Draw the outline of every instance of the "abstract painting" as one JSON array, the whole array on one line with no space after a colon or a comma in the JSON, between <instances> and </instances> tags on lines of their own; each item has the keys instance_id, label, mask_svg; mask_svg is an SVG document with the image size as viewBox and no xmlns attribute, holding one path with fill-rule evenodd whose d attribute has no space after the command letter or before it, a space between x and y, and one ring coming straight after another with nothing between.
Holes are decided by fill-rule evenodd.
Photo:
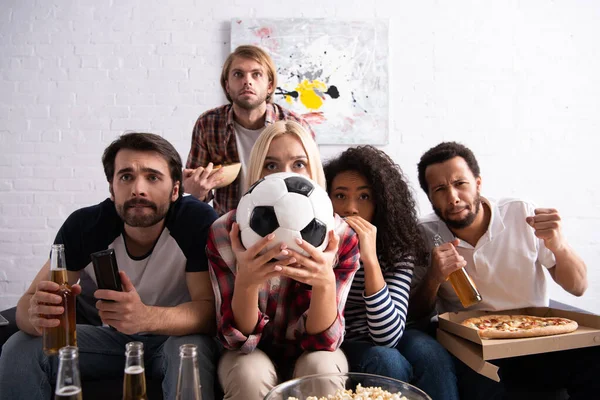
<instances>
[{"instance_id":1,"label":"abstract painting","mask_svg":"<svg viewBox=\"0 0 600 400\"><path fill-rule=\"evenodd\" d=\"M231 25L231 46L232 52L238 45L249 44L257 45L268 51L277 66L278 83L274 93L275 102L301 115L308 120L315 131L318 144L387 144L389 128L388 105L388 20L376 19L360 21L334 21L326 19L233 19Z\"/></svg>"}]
</instances>

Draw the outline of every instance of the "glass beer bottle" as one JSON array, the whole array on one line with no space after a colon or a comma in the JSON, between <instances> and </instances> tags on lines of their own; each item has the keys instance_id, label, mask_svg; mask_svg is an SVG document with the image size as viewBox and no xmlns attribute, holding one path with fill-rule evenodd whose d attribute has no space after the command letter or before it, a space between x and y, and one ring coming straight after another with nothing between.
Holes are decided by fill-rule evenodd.
<instances>
[{"instance_id":1,"label":"glass beer bottle","mask_svg":"<svg viewBox=\"0 0 600 400\"><path fill-rule=\"evenodd\" d=\"M143 354L144 356L143 346L143 342L131 342L126 344L126 361L124 374L123 391L123 400L147 400L144 361Z\"/></svg>"},{"instance_id":2,"label":"glass beer bottle","mask_svg":"<svg viewBox=\"0 0 600 400\"><path fill-rule=\"evenodd\" d=\"M197 345L185 344L180 346L180 363L176 394L176 400L202 400L197 355Z\"/></svg>"},{"instance_id":3,"label":"glass beer bottle","mask_svg":"<svg viewBox=\"0 0 600 400\"><path fill-rule=\"evenodd\" d=\"M78 362L78 351L77 347L71 346L67 346L59 349L59 363L58 374L55 391L55 400L82 400L82 393Z\"/></svg>"},{"instance_id":4,"label":"glass beer bottle","mask_svg":"<svg viewBox=\"0 0 600 400\"><path fill-rule=\"evenodd\" d=\"M64 245L60 244L56 244L51 247L50 268L50 275L49 280L56 283L60 286L58 290L53 293L59 295L62 299L61 304L51 304L54 306L63 306L64 312L60 315L47 315L48 318L53 318L57 319L61 322L57 327L47 328L43 328L43 350L48 355L56 355L60 348L67 346L77 346L76 333L76 310L75 297L72 292L68 280L65 258Z\"/></svg>"},{"instance_id":5,"label":"glass beer bottle","mask_svg":"<svg viewBox=\"0 0 600 400\"><path fill-rule=\"evenodd\" d=\"M478 291L473 281L465 269L462 268L450 274L448 278L462 305L467 308L482 301L482 297ZM443 244L441 236L436 234L433 239L435 248Z\"/></svg>"}]
</instances>

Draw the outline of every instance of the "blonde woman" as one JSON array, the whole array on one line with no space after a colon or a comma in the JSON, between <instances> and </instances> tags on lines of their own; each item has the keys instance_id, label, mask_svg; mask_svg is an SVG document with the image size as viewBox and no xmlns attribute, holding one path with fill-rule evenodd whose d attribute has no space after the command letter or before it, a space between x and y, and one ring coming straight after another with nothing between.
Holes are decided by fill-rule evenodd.
<instances>
[{"instance_id":1,"label":"blonde woman","mask_svg":"<svg viewBox=\"0 0 600 400\"><path fill-rule=\"evenodd\" d=\"M225 399L262 399L271 388L281 381L294 377L331 372L346 372L348 368L346 358L339 348L345 330L343 313L347 294L354 275L359 266L358 238L343 220L336 216L336 229L330 233L328 247L321 252L302 240L297 244L310 255L306 257L281 245L258 255L274 237L269 235L248 249L244 248L239 239L239 232L234 210L220 217L212 226L207 246L210 274L215 294L218 329L217 337L226 348L218 365L218 376L225 393ZM293 172L306 176L325 188L325 178L316 143L301 125L290 121L275 123L264 130L252 149L246 183L246 188L264 176L278 172ZM276 256L283 257L280 261L272 261Z\"/></svg>"}]
</instances>

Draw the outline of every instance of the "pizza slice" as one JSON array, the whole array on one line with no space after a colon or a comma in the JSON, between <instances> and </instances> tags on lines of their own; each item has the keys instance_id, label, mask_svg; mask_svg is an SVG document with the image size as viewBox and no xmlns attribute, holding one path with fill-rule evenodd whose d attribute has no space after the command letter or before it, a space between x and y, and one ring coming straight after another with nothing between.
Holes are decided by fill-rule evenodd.
<instances>
[{"instance_id":1,"label":"pizza slice","mask_svg":"<svg viewBox=\"0 0 600 400\"><path fill-rule=\"evenodd\" d=\"M483 316L466 319L460 324L477 330L480 337L488 339L499 338L521 338L554 335L572 332L576 330L578 326L577 322L566 318L556 317L540 317L521 315L483 315Z\"/></svg>"}]
</instances>

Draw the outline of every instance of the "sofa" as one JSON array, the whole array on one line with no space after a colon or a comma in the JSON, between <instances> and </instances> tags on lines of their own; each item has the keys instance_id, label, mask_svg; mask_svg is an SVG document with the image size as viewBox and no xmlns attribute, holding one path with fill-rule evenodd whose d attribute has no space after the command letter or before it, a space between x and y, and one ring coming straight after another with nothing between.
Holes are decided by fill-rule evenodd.
<instances>
[{"instance_id":1,"label":"sofa","mask_svg":"<svg viewBox=\"0 0 600 400\"><path fill-rule=\"evenodd\" d=\"M103 400L111 398L121 398L122 394L122 379L114 379L110 380L95 380L91 381L87 380L82 383L82 389L86 400ZM12 308L0 312L9 321L9 325L5 326L0 326L0 356L1 354L1 347L11 335L18 331L15 318L16 308ZM161 382L159 382L147 379L147 394L149 400L162 400L162 395ZM569 398L565 390L557 392L549 392L544 395L544 400L565 400ZM550 307L574 311L586 312L585 311L562 303L551 300ZM531 399L531 395L527 393L523 393L522 397L516 393L514 399ZM216 391L218 398L220 395L220 387L216 384ZM77 320L78 323L86 322Z\"/></svg>"}]
</instances>

